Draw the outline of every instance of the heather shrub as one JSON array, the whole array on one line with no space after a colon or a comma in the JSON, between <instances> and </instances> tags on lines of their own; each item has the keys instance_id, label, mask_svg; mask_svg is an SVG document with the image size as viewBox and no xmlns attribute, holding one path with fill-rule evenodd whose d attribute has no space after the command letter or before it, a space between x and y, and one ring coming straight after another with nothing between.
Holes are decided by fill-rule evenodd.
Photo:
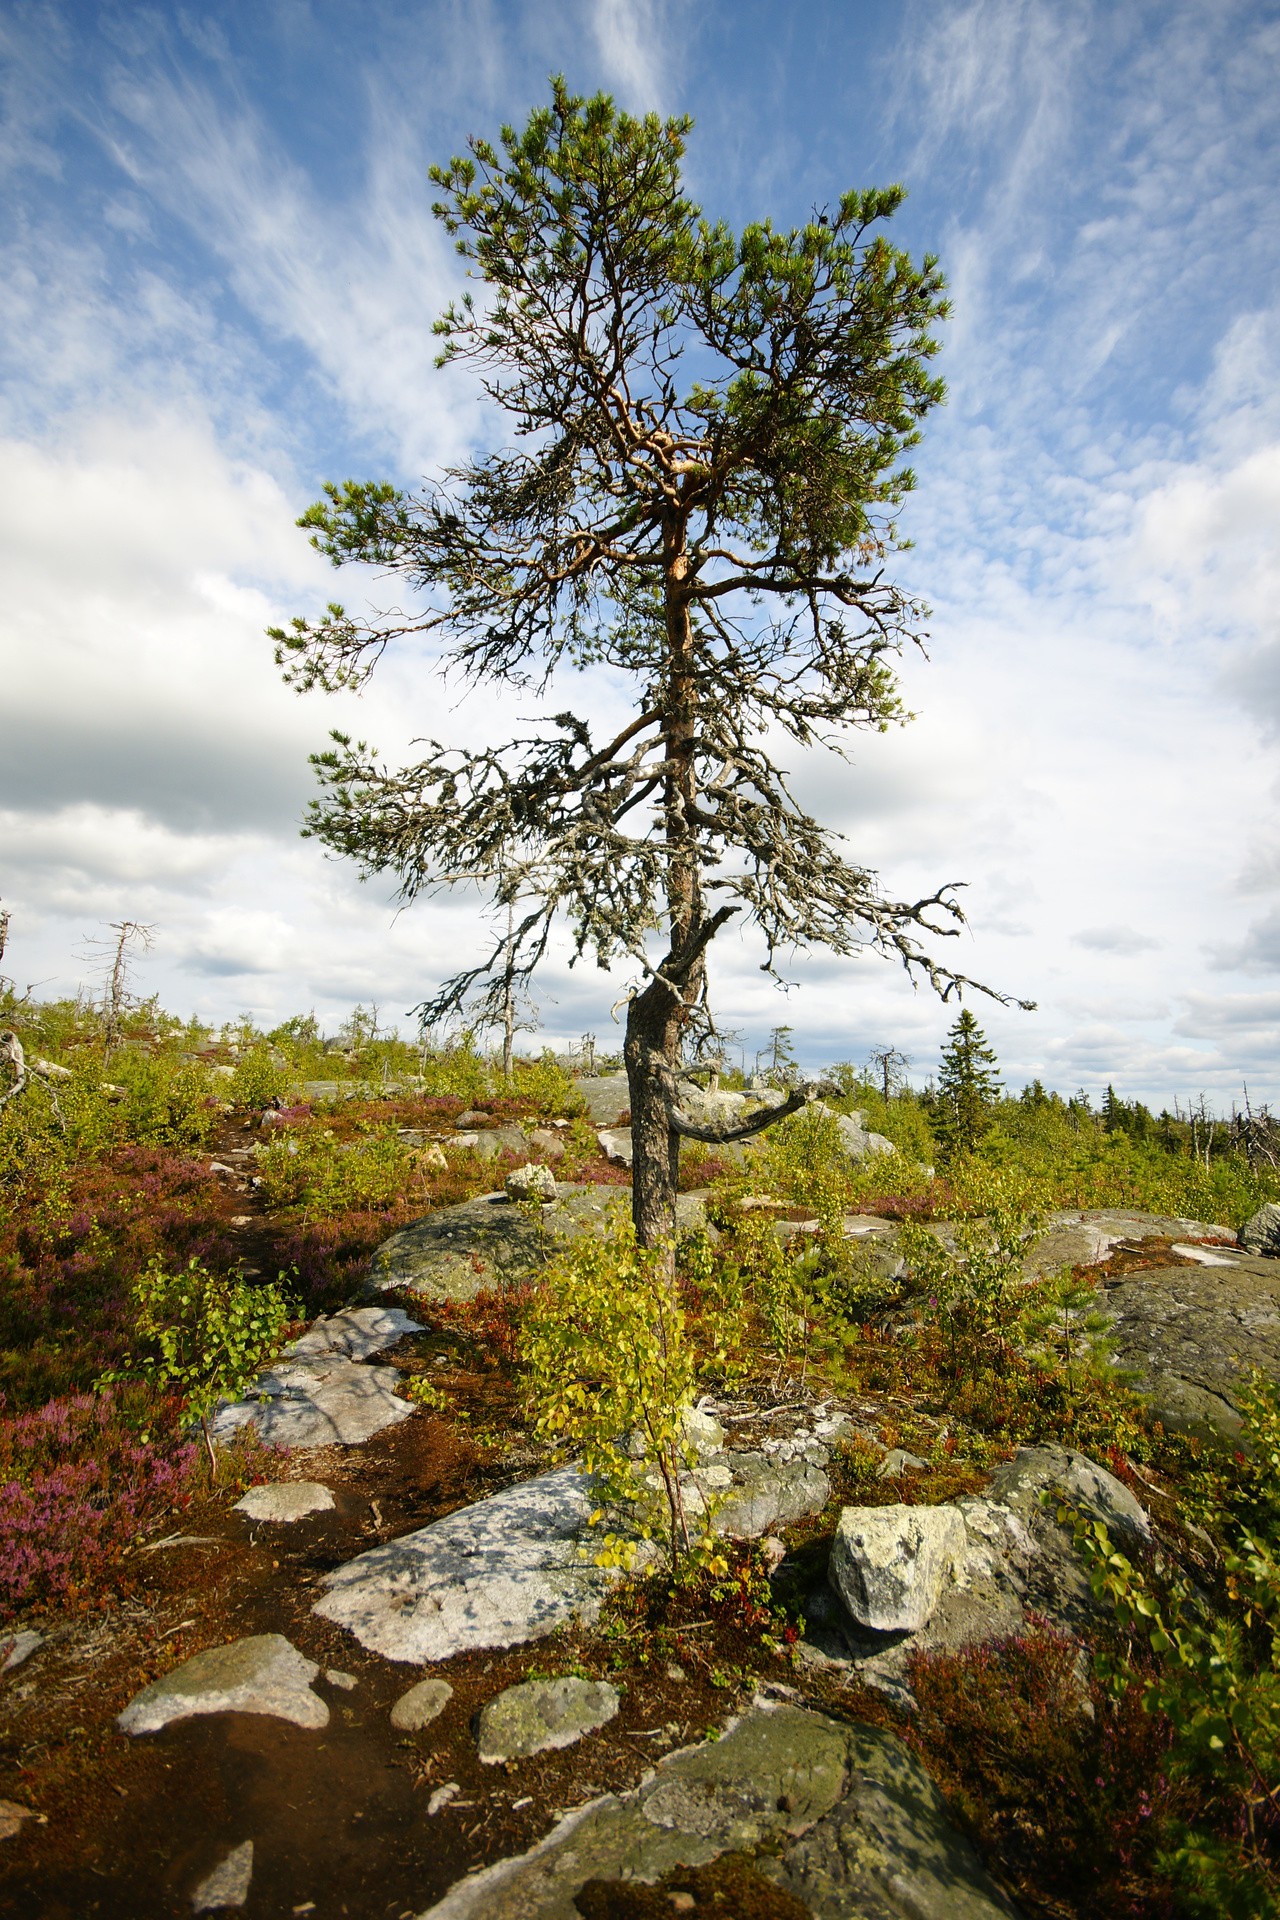
<instances>
[{"instance_id":1,"label":"heather shrub","mask_svg":"<svg viewBox=\"0 0 1280 1920\"><path fill-rule=\"evenodd\" d=\"M35 1605L82 1600L96 1590L141 1532L186 1498L197 1448L178 1439L171 1412L161 1405L150 1407L150 1424L138 1427L139 1407L127 1408L113 1392L56 1398L32 1411L12 1414L0 1410L0 1607L7 1617Z\"/></svg>"},{"instance_id":2,"label":"heather shrub","mask_svg":"<svg viewBox=\"0 0 1280 1920\"><path fill-rule=\"evenodd\" d=\"M167 1148L120 1147L29 1177L14 1209L0 1215L0 1385L14 1411L50 1396L82 1391L104 1368L120 1360L129 1342L128 1278L157 1258L180 1262L194 1256L214 1267L231 1267L236 1255L217 1209L217 1183L205 1164Z\"/></svg>"},{"instance_id":3,"label":"heather shrub","mask_svg":"<svg viewBox=\"0 0 1280 1920\"><path fill-rule=\"evenodd\" d=\"M1165 1920L1171 1911L1167 1893L1151 1881L1159 1811L1170 1797L1165 1768L1172 1731L1165 1720L1142 1713L1139 1682L1112 1695L1089 1685L1077 1642L1044 1628L1003 1641L950 1654L915 1653L909 1661L910 1683L919 1708L902 1730L984 1850L1034 1903L1030 1911L1077 1915L1082 1920Z\"/></svg>"}]
</instances>

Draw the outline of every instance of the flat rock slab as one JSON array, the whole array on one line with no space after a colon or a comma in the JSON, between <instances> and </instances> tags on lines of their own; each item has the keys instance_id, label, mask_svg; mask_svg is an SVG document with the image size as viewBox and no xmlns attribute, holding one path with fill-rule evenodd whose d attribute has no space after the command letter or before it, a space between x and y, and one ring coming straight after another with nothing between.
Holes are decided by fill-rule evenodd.
<instances>
[{"instance_id":1,"label":"flat rock slab","mask_svg":"<svg viewBox=\"0 0 1280 1920\"><path fill-rule=\"evenodd\" d=\"M1273 1381L1280 1380L1280 1261L1242 1253L1213 1266L1154 1268L1104 1284L1100 1304L1112 1321L1117 1362L1135 1372L1154 1412L1168 1428L1234 1443L1240 1433L1239 1392L1244 1376L1255 1367Z\"/></svg>"},{"instance_id":2,"label":"flat rock slab","mask_svg":"<svg viewBox=\"0 0 1280 1920\"><path fill-rule=\"evenodd\" d=\"M506 1689L480 1711L477 1728L478 1757L485 1764L497 1764L570 1745L612 1720L619 1710L620 1698L617 1689L605 1682L566 1676L531 1681Z\"/></svg>"},{"instance_id":3,"label":"flat rock slab","mask_svg":"<svg viewBox=\"0 0 1280 1920\"><path fill-rule=\"evenodd\" d=\"M298 1521L316 1512L332 1510L335 1504L331 1490L320 1483L300 1481L274 1483L252 1487L234 1506L233 1510L244 1513L253 1520L286 1524Z\"/></svg>"},{"instance_id":4,"label":"flat rock slab","mask_svg":"<svg viewBox=\"0 0 1280 1920\"><path fill-rule=\"evenodd\" d=\"M429 1677L411 1688L394 1703L390 1715L391 1724L400 1731L417 1731L432 1723L444 1710L453 1695L453 1688L445 1681Z\"/></svg>"},{"instance_id":5,"label":"flat rock slab","mask_svg":"<svg viewBox=\"0 0 1280 1920\"><path fill-rule=\"evenodd\" d=\"M226 1442L247 1425L255 1427L263 1443L299 1449L335 1445L360 1445L382 1429L412 1416L416 1408L394 1391L401 1374L393 1367L382 1365L374 1367L337 1358L313 1362L282 1360L260 1376L251 1396L220 1409L211 1427L216 1441Z\"/></svg>"},{"instance_id":6,"label":"flat rock slab","mask_svg":"<svg viewBox=\"0 0 1280 1920\"><path fill-rule=\"evenodd\" d=\"M666 1757L644 1784L626 1796L606 1795L567 1815L535 1849L462 1880L419 1920L581 1920L574 1898L587 1880L652 1882L678 1865L699 1866L730 1850L770 1849L755 1864L823 1920L1015 1920L1014 1912L987 1877L968 1843L952 1826L940 1795L918 1761L895 1736L873 1727L840 1723L804 1708L758 1704L720 1738Z\"/></svg>"},{"instance_id":7,"label":"flat rock slab","mask_svg":"<svg viewBox=\"0 0 1280 1920\"><path fill-rule=\"evenodd\" d=\"M192 1911L199 1913L242 1908L247 1901L253 1873L254 1846L251 1840L235 1848L196 1889L192 1896Z\"/></svg>"},{"instance_id":8,"label":"flat rock slab","mask_svg":"<svg viewBox=\"0 0 1280 1920\"><path fill-rule=\"evenodd\" d=\"M361 1444L386 1427L411 1416L416 1409L394 1391L400 1372L389 1366L370 1367L361 1363L422 1328L401 1309L371 1305L320 1318L264 1372L244 1399L221 1406L212 1424L214 1440L225 1443L247 1426L255 1427L263 1443L294 1448Z\"/></svg>"},{"instance_id":9,"label":"flat rock slab","mask_svg":"<svg viewBox=\"0 0 1280 1920\"><path fill-rule=\"evenodd\" d=\"M600 1499L591 1481L572 1465L519 1484L362 1555L325 1577L328 1590L314 1611L350 1630L364 1646L387 1658L426 1665L477 1647L507 1647L542 1638L576 1618L592 1623L617 1570L596 1568L591 1557L598 1538L589 1525ZM830 1493L826 1450L807 1428L769 1454L762 1451L710 1452L683 1482L690 1511L711 1509L719 1531L752 1538L822 1508Z\"/></svg>"},{"instance_id":10,"label":"flat rock slab","mask_svg":"<svg viewBox=\"0 0 1280 1920\"><path fill-rule=\"evenodd\" d=\"M121 1731L135 1735L157 1731L174 1721L207 1714L234 1712L271 1715L308 1729L322 1729L329 1721L329 1708L310 1688L320 1669L277 1633L246 1638L199 1653L141 1691L116 1718Z\"/></svg>"},{"instance_id":11,"label":"flat rock slab","mask_svg":"<svg viewBox=\"0 0 1280 1920\"><path fill-rule=\"evenodd\" d=\"M428 1298L469 1300L482 1290L525 1278L547 1263L563 1246L585 1234L604 1229L611 1204L627 1205L627 1198L615 1189L588 1184L561 1184L554 1205L542 1207L540 1219L499 1192L440 1210L392 1235L373 1255L366 1288L372 1292L401 1287Z\"/></svg>"},{"instance_id":12,"label":"flat rock slab","mask_svg":"<svg viewBox=\"0 0 1280 1920\"><path fill-rule=\"evenodd\" d=\"M575 1089L586 1106L588 1117L595 1125L612 1128L630 1107L629 1079L624 1071L611 1074L580 1078L575 1083Z\"/></svg>"},{"instance_id":13,"label":"flat rock slab","mask_svg":"<svg viewBox=\"0 0 1280 1920\"><path fill-rule=\"evenodd\" d=\"M1054 1213L1044 1235L1035 1243L1025 1264L1029 1273L1046 1274L1069 1266L1101 1264L1122 1243L1155 1238L1174 1240L1209 1240L1225 1247L1235 1245L1235 1235L1229 1228L1178 1216L1159 1216L1123 1209L1084 1210Z\"/></svg>"},{"instance_id":14,"label":"flat rock slab","mask_svg":"<svg viewBox=\"0 0 1280 1920\"><path fill-rule=\"evenodd\" d=\"M427 1665L475 1648L506 1647L545 1637L576 1616L593 1622L615 1573L584 1561L580 1545L596 1505L589 1479L570 1465L512 1487L394 1541L376 1547L325 1577L327 1591L314 1610L347 1629L367 1648L391 1660Z\"/></svg>"},{"instance_id":15,"label":"flat rock slab","mask_svg":"<svg viewBox=\"0 0 1280 1920\"><path fill-rule=\"evenodd\" d=\"M365 1360L395 1344L407 1334L422 1331L422 1326L401 1309L370 1306L351 1309L319 1319L286 1350L289 1357L309 1361L336 1357L356 1361Z\"/></svg>"}]
</instances>

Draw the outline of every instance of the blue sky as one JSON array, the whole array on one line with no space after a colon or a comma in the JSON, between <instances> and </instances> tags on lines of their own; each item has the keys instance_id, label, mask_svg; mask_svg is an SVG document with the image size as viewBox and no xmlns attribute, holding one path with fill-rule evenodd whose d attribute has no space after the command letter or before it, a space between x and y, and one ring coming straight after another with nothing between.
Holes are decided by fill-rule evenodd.
<instances>
[{"instance_id":1,"label":"blue sky","mask_svg":"<svg viewBox=\"0 0 1280 1920\"><path fill-rule=\"evenodd\" d=\"M389 661L361 702L293 698L277 683L262 628L335 591L292 521L326 477L410 480L488 442L494 424L464 373L435 373L429 324L457 283L457 264L430 214L426 166L540 101L552 70L634 107L691 113L690 190L716 217L794 222L847 187L902 179L911 191L895 237L941 254L955 301L941 362L951 393L919 452L903 574L934 605L929 658L904 670L914 726L859 745L856 764L797 763L798 790L897 894L963 878L972 923L961 966L1040 1004L1031 1016L976 1007L1011 1079L1175 1097L1280 1096L1280 159L1280 7L1230 4L681 4L668 0L519 4L14 5L0 13L0 360L3 736L0 752L0 894L14 915L7 969L51 993L86 978L85 939L123 916L156 925L143 979L178 1011L338 1014L358 998L400 1015L478 940L475 903L423 904L405 914L297 835L313 750L340 723L394 752L427 728L475 742L505 722L492 703L454 709L419 663ZM814 1065L893 1040L926 1075L952 1014L879 961L798 960L785 997L762 979L749 946L721 944L714 972L721 1017L753 1047L786 1020ZM602 1035L623 984L553 962L541 1006L547 1036Z\"/></svg>"}]
</instances>

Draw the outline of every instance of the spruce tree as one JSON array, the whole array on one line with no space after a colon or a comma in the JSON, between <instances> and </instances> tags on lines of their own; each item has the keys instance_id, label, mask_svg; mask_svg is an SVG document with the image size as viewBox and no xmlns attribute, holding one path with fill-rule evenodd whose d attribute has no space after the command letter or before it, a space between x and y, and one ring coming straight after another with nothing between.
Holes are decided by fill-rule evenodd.
<instances>
[{"instance_id":1,"label":"spruce tree","mask_svg":"<svg viewBox=\"0 0 1280 1920\"><path fill-rule=\"evenodd\" d=\"M936 1129L949 1157L973 1151L991 1123L991 1110L1000 1090L994 1050L987 1045L985 1036L969 1009L963 1008L949 1033L943 1050L938 1084Z\"/></svg>"}]
</instances>

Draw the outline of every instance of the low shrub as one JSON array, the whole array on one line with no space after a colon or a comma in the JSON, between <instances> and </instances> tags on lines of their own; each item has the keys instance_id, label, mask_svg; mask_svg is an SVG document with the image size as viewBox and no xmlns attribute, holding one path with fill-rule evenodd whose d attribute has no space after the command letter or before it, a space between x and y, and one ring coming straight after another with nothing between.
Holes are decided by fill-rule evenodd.
<instances>
[{"instance_id":1,"label":"low shrub","mask_svg":"<svg viewBox=\"0 0 1280 1920\"><path fill-rule=\"evenodd\" d=\"M212 1415L221 1400L241 1397L259 1370L276 1352L295 1309L281 1288L209 1271L194 1257L181 1272L171 1273L157 1260L133 1281L130 1290L138 1352L127 1354L120 1368L101 1377L103 1386L136 1376L149 1381L164 1394L179 1396L188 1420L198 1422L207 1448L211 1481L217 1477L217 1464L211 1432Z\"/></svg>"},{"instance_id":2,"label":"low shrub","mask_svg":"<svg viewBox=\"0 0 1280 1920\"><path fill-rule=\"evenodd\" d=\"M7 1617L32 1606L83 1601L99 1591L141 1531L188 1498L198 1449L180 1438L174 1407L123 1398L109 1392L55 1398L36 1410L14 1414L0 1411L0 1604Z\"/></svg>"},{"instance_id":3,"label":"low shrub","mask_svg":"<svg viewBox=\"0 0 1280 1920\"><path fill-rule=\"evenodd\" d=\"M583 1239L547 1269L522 1333L521 1348L537 1430L546 1439L580 1449L588 1472L599 1478L605 1508L626 1509L626 1535L606 1534L600 1564L629 1564L636 1534L647 1539L657 1528L665 1533L673 1566L694 1546L701 1531L686 1504L680 1476L697 1458L685 1435L683 1420L695 1396L698 1368L679 1297L668 1279L663 1248L649 1252L637 1246L630 1222L618 1220L602 1238Z\"/></svg>"},{"instance_id":4,"label":"low shrub","mask_svg":"<svg viewBox=\"0 0 1280 1920\"><path fill-rule=\"evenodd\" d=\"M915 1653L907 1670L919 1710L901 1729L987 1855L996 1861L1038 1912L1079 1916L1079 1920L1172 1920L1170 1890L1153 1868L1159 1812L1170 1800L1166 1766L1173 1734L1169 1722L1143 1713L1136 1682L1112 1696L1087 1683L1076 1642L1046 1629L953 1654Z\"/></svg>"}]
</instances>

